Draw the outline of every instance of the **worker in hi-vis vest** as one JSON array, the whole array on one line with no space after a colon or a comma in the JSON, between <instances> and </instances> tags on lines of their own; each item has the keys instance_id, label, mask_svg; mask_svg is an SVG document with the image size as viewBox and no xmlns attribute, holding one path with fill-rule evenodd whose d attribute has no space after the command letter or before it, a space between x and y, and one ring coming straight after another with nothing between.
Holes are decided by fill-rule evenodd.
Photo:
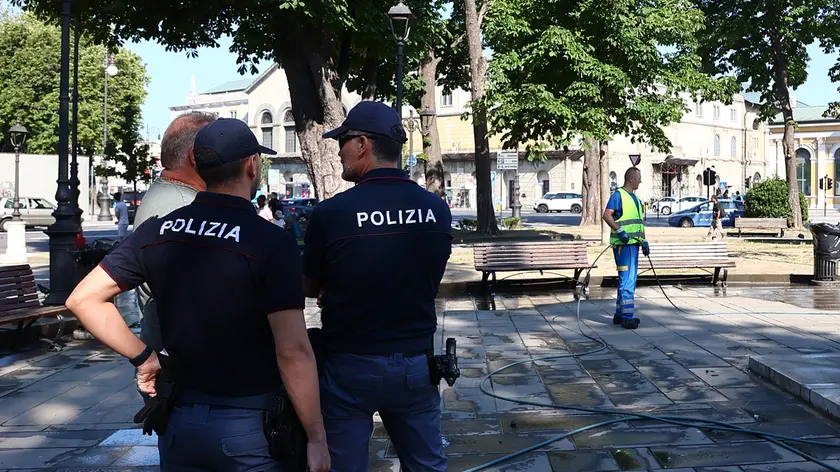
<instances>
[{"instance_id":1,"label":"worker in hi-vis vest","mask_svg":"<svg viewBox=\"0 0 840 472\"><path fill-rule=\"evenodd\" d=\"M646 257L649 253L649 247L645 238L644 211L641 203L634 193L638 189L641 182L641 171L635 167L631 167L625 173L623 186L616 189L609 200L603 215L603 219L611 229L610 239L618 271L618 286L616 308L613 323L618 324L627 329L636 329L641 321L635 316L634 295L638 271L639 247Z\"/></svg>"}]
</instances>

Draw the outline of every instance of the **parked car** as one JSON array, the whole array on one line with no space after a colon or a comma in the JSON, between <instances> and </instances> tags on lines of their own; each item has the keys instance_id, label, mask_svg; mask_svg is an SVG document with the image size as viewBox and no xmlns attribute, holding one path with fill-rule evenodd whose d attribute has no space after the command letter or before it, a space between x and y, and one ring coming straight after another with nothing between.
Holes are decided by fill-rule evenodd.
<instances>
[{"instance_id":1,"label":"parked car","mask_svg":"<svg viewBox=\"0 0 840 472\"><path fill-rule=\"evenodd\" d=\"M292 198L294 199L283 200L279 200L283 206L284 213L289 212L299 217L304 216L308 219L314 210L318 202L318 198Z\"/></svg>"},{"instance_id":2,"label":"parked car","mask_svg":"<svg viewBox=\"0 0 840 472\"><path fill-rule=\"evenodd\" d=\"M47 199L38 197L37 198L20 196L20 208L21 218L27 223L27 227L46 227L51 225L56 221L52 214L56 209L56 205ZM5 224L12 219L14 199L13 197L0 198L0 232L6 232Z\"/></svg>"},{"instance_id":3,"label":"parked car","mask_svg":"<svg viewBox=\"0 0 840 472\"><path fill-rule=\"evenodd\" d=\"M706 201L691 208L677 212L670 216L668 221L670 226L678 227L706 227L711 226L714 202L710 201ZM733 227L735 219L741 217L744 212L744 205L742 201L730 200L719 200L719 202L724 208L726 214L722 221L724 227Z\"/></svg>"},{"instance_id":4,"label":"parked car","mask_svg":"<svg viewBox=\"0 0 840 472\"><path fill-rule=\"evenodd\" d=\"M540 213L569 211L573 213L582 213L582 195L577 193L567 192L546 193L542 198L535 201L533 205L533 209Z\"/></svg>"},{"instance_id":5,"label":"parked car","mask_svg":"<svg viewBox=\"0 0 840 472\"><path fill-rule=\"evenodd\" d=\"M672 197L666 197L659 201L655 205L655 209L664 215L667 215L692 208L702 202L708 201L708 198L697 196L681 197L678 201Z\"/></svg>"}]
</instances>

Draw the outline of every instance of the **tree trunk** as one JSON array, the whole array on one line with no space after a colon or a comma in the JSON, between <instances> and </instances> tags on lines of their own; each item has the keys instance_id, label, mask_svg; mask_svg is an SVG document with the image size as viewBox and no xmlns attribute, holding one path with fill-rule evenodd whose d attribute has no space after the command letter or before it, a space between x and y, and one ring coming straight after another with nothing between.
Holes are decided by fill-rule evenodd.
<instances>
[{"instance_id":1,"label":"tree trunk","mask_svg":"<svg viewBox=\"0 0 840 472\"><path fill-rule=\"evenodd\" d=\"M605 141L600 143L599 155L600 173L599 179L600 183L600 195L602 205L605 206L610 197L609 161L609 143ZM609 244L610 227L601 218L601 244ZM602 207L600 211L604 211Z\"/></svg>"},{"instance_id":2,"label":"tree trunk","mask_svg":"<svg viewBox=\"0 0 840 472\"><path fill-rule=\"evenodd\" d=\"M362 100L371 101L375 99L377 87L377 80L380 63L378 58L369 51L368 51L363 68L363 76L365 79L365 85L362 94Z\"/></svg>"},{"instance_id":3,"label":"tree trunk","mask_svg":"<svg viewBox=\"0 0 840 472\"><path fill-rule=\"evenodd\" d=\"M339 126L343 120L344 114L340 98L340 89L336 90L334 84L336 72L330 68L328 61L315 51L303 51L303 46L282 56L282 62L289 86L293 113L303 161L306 165L315 196L320 200L325 200L348 188L349 183L341 179L342 167L338 154L338 144L334 139L322 139L322 134Z\"/></svg>"},{"instance_id":4,"label":"tree trunk","mask_svg":"<svg viewBox=\"0 0 840 472\"><path fill-rule=\"evenodd\" d=\"M584 151L584 160L582 186L583 208L581 222L581 226L593 226L599 224L603 210L601 200L600 177L600 155L599 144L595 139L586 139L586 147Z\"/></svg>"},{"instance_id":5,"label":"tree trunk","mask_svg":"<svg viewBox=\"0 0 840 472\"><path fill-rule=\"evenodd\" d=\"M498 234L499 230L496 224L495 213L493 207L490 174L490 154L489 150L487 116L482 101L484 96L486 63L481 44L481 27L475 0L464 0L467 39L468 43L471 79L471 96L472 118L474 134L476 170L477 210L478 217L477 228L478 233L488 235Z\"/></svg>"},{"instance_id":6,"label":"tree trunk","mask_svg":"<svg viewBox=\"0 0 840 472\"><path fill-rule=\"evenodd\" d=\"M800 205L799 188L797 178L794 142L794 122L788 87L788 62L783 51L780 37L775 33L770 35L771 44L773 51L774 86L777 99L780 105L785 125L783 139L783 151L785 156L786 178L788 186L789 204L791 211L791 217L788 221L788 228L803 229L803 217Z\"/></svg>"},{"instance_id":7,"label":"tree trunk","mask_svg":"<svg viewBox=\"0 0 840 472\"><path fill-rule=\"evenodd\" d=\"M421 130L423 150L426 160L425 182L427 190L442 197L445 197L445 187L443 183L444 172L439 134L436 121L436 86L437 68L441 60L431 50L429 59L421 62L420 68L421 76L425 82L424 93L421 99L421 110L430 110L433 115L425 117L421 116Z\"/></svg>"}]
</instances>

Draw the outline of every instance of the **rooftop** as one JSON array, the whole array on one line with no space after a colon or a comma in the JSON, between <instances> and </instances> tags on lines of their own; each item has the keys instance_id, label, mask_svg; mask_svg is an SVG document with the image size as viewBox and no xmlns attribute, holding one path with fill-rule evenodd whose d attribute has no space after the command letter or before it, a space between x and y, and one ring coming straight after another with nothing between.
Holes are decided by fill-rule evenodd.
<instances>
[{"instance_id":1,"label":"rooftop","mask_svg":"<svg viewBox=\"0 0 840 472\"><path fill-rule=\"evenodd\" d=\"M206 94L211 94L228 92L243 91L256 79L252 78L243 78L245 79L240 79L223 83L212 88L204 92Z\"/></svg>"},{"instance_id":2,"label":"rooftop","mask_svg":"<svg viewBox=\"0 0 840 472\"><path fill-rule=\"evenodd\" d=\"M828 105L816 106L801 106L799 101L793 111L793 118L798 123L832 122L839 121L835 118L830 116L828 117L822 116L828 109ZM780 112L771 119L770 124L782 124L784 121Z\"/></svg>"}]
</instances>

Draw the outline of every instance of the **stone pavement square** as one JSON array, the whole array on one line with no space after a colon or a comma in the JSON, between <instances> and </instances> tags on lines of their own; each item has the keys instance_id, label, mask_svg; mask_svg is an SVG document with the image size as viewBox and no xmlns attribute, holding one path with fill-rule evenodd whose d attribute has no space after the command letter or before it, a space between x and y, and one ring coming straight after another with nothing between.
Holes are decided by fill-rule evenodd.
<instances>
[{"instance_id":1,"label":"stone pavement square","mask_svg":"<svg viewBox=\"0 0 840 472\"><path fill-rule=\"evenodd\" d=\"M725 290L696 286L668 286L665 290L675 303L692 314L676 311L657 288L640 287L637 292L637 310L642 322L638 330L629 331L613 325L614 290L594 289L590 300L580 302L580 322L576 315L577 304L567 292L499 295L492 300L465 296L437 301L440 332L436 343L439 347L448 336L457 338L462 376L453 388L442 383L443 433L450 471L464 471L533 447L532 451L506 460L485 470L507 471L576 472L666 470L682 472L786 472L830 470L763 438L736 431L713 431L697 427L697 419L724 422L757 431L813 439L840 445L840 424L748 370L751 357L814 354L840 355L840 313L819 313L810 288L731 286ZM38 346L19 353L0 352L0 470L63 471L114 470L149 471L158 469L156 437L143 436L131 418L142 405L129 363L96 341L71 341L63 352L47 352ZM382 423L377 420L370 448L371 471L399 471L399 461ZM840 470L840 447L799 445L799 449ZM692 418L689 426L644 419L630 419L632 414ZM306 310L308 326L320 324L319 310L312 305ZM816 370L808 383L840 384L840 379L822 379ZM629 420L596 427L569 437L565 434L619 418ZM527 361L533 358L589 353L585 356ZM485 379L488 374L520 360L524 362ZM131 300L122 300L120 306L130 312ZM580 331L604 342L606 347L582 335Z\"/></svg>"}]
</instances>

